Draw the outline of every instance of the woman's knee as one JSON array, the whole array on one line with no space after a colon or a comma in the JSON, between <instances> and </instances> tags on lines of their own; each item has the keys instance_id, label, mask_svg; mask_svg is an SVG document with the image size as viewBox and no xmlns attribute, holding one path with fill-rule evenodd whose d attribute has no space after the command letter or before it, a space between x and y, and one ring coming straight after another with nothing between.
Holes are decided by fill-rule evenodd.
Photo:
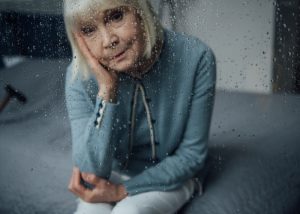
<instances>
[{"instance_id":1,"label":"woman's knee","mask_svg":"<svg viewBox=\"0 0 300 214\"><path fill-rule=\"evenodd\" d=\"M132 198L128 197L117 203L113 209L111 214L142 214L160 214L162 213L160 209L159 211L159 206L155 206L152 204L147 204L147 202L145 201L143 202L139 200L135 200Z\"/></svg>"},{"instance_id":2,"label":"woman's knee","mask_svg":"<svg viewBox=\"0 0 300 214\"><path fill-rule=\"evenodd\" d=\"M78 202L77 209L74 214L110 214L113 207L111 204L105 203L89 203L84 201L80 199L78 199Z\"/></svg>"},{"instance_id":3,"label":"woman's knee","mask_svg":"<svg viewBox=\"0 0 300 214\"><path fill-rule=\"evenodd\" d=\"M138 214L142 213L138 206L130 200L123 199L123 200L116 204L111 213L112 214Z\"/></svg>"}]
</instances>

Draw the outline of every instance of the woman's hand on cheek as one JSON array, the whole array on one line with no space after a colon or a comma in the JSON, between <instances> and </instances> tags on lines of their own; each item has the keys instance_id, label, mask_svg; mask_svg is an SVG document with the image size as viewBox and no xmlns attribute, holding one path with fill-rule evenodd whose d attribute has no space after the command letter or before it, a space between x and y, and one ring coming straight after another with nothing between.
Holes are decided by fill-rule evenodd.
<instances>
[{"instance_id":1,"label":"woman's hand on cheek","mask_svg":"<svg viewBox=\"0 0 300 214\"><path fill-rule=\"evenodd\" d=\"M86 60L96 78L98 82L99 88L99 95L103 96L104 99L109 100L113 100L113 98L115 98L117 88L118 80L118 76L116 71L106 68L93 55L86 44L83 37L77 32L78 33L73 32L73 35L82 54Z\"/></svg>"},{"instance_id":2,"label":"woman's hand on cheek","mask_svg":"<svg viewBox=\"0 0 300 214\"><path fill-rule=\"evenodd\" d=\"M82 173L81 173L77 167L73 167L73 171L69 185L68 189L83 200L90 203L103 203L116 202L121 200L127 196L126 190L125 189L123 185L116 185L106 180L96 176L94 174ZM87 182L93 185L95 187L91 190L86 188L80 183L81 178Z\"/></svg>"}]
</instances>

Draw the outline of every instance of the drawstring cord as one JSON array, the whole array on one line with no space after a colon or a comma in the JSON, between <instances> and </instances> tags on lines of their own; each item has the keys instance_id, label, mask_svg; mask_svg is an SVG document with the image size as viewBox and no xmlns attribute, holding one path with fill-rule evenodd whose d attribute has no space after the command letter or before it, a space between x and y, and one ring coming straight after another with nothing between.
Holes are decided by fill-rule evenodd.
<instances>
[{"instance_id":1,"label":"drawstring cord","mask_svg":"<svg viewBox=\"0 0 300 214\"><path fill-rule=\"evenodd\" d=\"M135 88L132 105L131 123L131 127L129 139L129 156L125 164L125 168L129 167L128 166L129 158L132 150L133 144L133 137L135 126L136 109L137 101L138 91L141 90L142 97L144 106L146 111L147 118L147 122L149 127L150 136L151 146L152 156L151 154L152 160L156 160L155 139L153 125L152 123L150 109L147 102L146 97L145 91L142 85L138 83L137 83Z\"/></svg>"},{"instance_id":2,"label":"drawstring cord","mask_svg":"<svg viewBox=\"0 0 300 214\"><path fill-rule=\"evenodd\" d=\"M138 90L139 88L137 84L135 90L135 91L133 99L132 113L131 118L131 128L130 132L129 149L129 154L131 153L133 145L133 137L135 126L135 118L136 110L135 112L136 108L137 100Z\"/></svg>"},{"instance_id":3,"label":"drawstring cord","mask_svg":"<svg viewBox=\"0 0 300 214\"><path fill-rule=\"evenodd\" d=\"M143 87L139 84L140 89L142 93L142 96L143 100L147 115L147 120L149 128L150 134L151 143L152 153L152 158L154 161L156 156L155 145L155 140L154 136L153 125L151 119L151 115L150 110L148 104L146 100L145 91Z\"/></svg>"}]
</instances>

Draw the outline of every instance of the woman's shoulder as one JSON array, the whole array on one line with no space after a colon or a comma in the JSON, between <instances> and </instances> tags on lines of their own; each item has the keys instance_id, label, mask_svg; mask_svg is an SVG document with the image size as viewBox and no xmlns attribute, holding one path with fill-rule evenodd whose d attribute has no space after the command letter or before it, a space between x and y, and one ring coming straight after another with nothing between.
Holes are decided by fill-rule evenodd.
<instances>
[{"instance_id":1,"label":"woman's shoulder","mask_svg":"<svg viewBox=\"0 0 300 214\"><path fill-rule=\"evenodd\" d=\"M215 56L211 48L205 43L200 39L194 36L165 29L164 32L164 42L165 40L164 49L164 53L162 58L164 65L163 67L165 68L169 66L170 70L173 73L175 67L178 75L189 75L192 77L197 70L204 65L215 64ZM168 63L172 61L174 63Z\"/></svg>"},{"instance_id":2,"label":"woman's shoulder","mask_svg":"<svg viewBox=\"0 0 300 214\"><path fill-rule=\"evenodd\" d=\"M70 84L80 84L84 79L80 72L77 71L76 73L73 63L72 62L67 66L66 71L66 82Z\"/></svg>"},{"instance_id":3,"label":"woman's shoulder","mask_svg":"<svg viewBox=\"0 0 300 214\"><path fill-rule=\"evenodd\" d=\"M98 90L98 86L94 77L90 75L90 76L86 78L80 73L82 72L74 72L73 64L71 63L67 66L66 73L65 84L67 90L71 88L75 89L79 91L84 91L92 97L94 97L96 93L97 95Z\"/></svg>"},{"instance_id":4,"label":"woman's shoulder","mask_svg":"<svg viewBox=\"0 0 300 214\"><path fill-rule=\"evenodd\" d=\"M66 90L74 89L76 88L77 90L82 88L82 79L80 75L81 74L77 74L74 72L74 68L72 62L67 66L66 70L65 81Z\"/></svg>"},{"instance_id":5,"label":"woman's shoulder","mask_svg":"<svg viewBox=\"0 0 300 214\"><path fill-rule=\"evenodd\" d=\"M168 46L170 51L174 53L182 53L180 57L184 57L189 58L194 56L196 57L200 57L208 52L212 52L212 49L204 42L199 38L195 36L184 33L176 32L171 30L165 29L164 30L164 37L166 45Z\"/></svg>"}]
</instances>

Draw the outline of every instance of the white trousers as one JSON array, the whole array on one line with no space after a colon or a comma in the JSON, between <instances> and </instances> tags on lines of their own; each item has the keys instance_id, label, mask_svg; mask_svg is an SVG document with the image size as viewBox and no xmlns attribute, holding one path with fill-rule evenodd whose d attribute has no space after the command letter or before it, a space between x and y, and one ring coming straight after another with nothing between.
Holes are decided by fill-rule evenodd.
<instances>
[{"instance_id":1,"label":"white trousers","mask_svg":"<svg viewBox=\"0 0 300 214\"><path fill-rule=\"evenodd\" d=\"M76 212L73 214L173 214L181 208L192 196L195 190L196 184L193 179L190 179L181 187L175 190L170 191L166 192L158 191L153 191L137 194L133 196L128 196L114 205L109 203L88 203L84 201L79 198ZM120 183L125 180L130 179L130 177L116 173L117 172L113 172L110 181L116 183Z\"/></svg>"}]
</instances>

